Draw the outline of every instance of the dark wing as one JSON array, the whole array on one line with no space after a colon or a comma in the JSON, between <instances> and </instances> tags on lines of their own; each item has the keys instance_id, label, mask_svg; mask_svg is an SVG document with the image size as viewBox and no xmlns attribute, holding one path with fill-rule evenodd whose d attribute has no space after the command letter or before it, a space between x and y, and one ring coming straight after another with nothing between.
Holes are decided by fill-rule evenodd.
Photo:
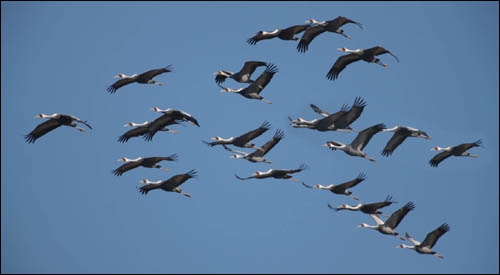
<instances>
[{"instance_id":1,"label":"dark wing","mask_svg":"<svg viewBox=\"0 0 500 275\"><path fill-rule=\"evenodd\" d=\"M300 40L297 46L297 50L302 53L306 52L308 50L308 46L315 37L322 33L326 31L326 28L320 25L309 28L305 31Z\"/></svg>"},{"instance_id":2,"label":"dark wing","mask_svg":"<svg viewBox=\"0 0 500 275\"><path fill-rule=\"evenodd\" d=\"M240 71L241 74L247 74L251 75L256 69L258 67L263 66L267 66L267 63L259 61L248 61L244 63L244 65Z\"/></svg>"},{"instance_id":3,"label":"dark wing","mask_svg":"<svg viewBox=\"0 0 500 275\"><path fill-rule=\"evenodd\" d=\"M335 26L333 27L336 29L337 29L344 25L348 23L352 23L358 25L362 30L363 28L362 24L359 23L345 17L341 16L340 16L335 19L327 22Z\"/></svg>"},{"instance_id":4,"label":"dark wing","mask_svg":"<svg viewBox=\"0 0 500 275\"><path fill-rule=\"evenodd\" d=\"M161 184L147 184L141 187L140 188L140 192L145 195L146 194L150 191L152 190L161 188Z\"/></svg>"},{"instance_id":5,"label":"dark wing","mask_svg":"<svg viewBox=\"0 0 500 275\"><path fill-rule=\"evenodd\" d=\"M278 129L272 139L270 140L262 146L260 148L263 150L257 150L252 153L255 156L263 156L268 152L283 138L284 138L284 133L279 129Z\"/></svg>"},{"instance_id":6,"label":"dark wing","mask_svg":"<svg viewBox=\"0 0 500 275\"><path fill-rule=\"evenodd\" d=\"M141 162L139 161L134 161L132 162L128 162L122 165L113 171L113 174L117 176L121 176L124 173L139 166L140 166Z\"/></svg>"},{"instance_id":7,"label":"dark wing","mask_svg":"<svg viewBox=\"0 0 500 275\"><path fill-rule=\"evenodd\" d=\"M241 142L243 144L251 140L256 138L261 135L265 132L270 128L270 126L269 122L265 121L264 121L260 127L254 130L248 132L236 138L233 143Z\"/></svg>"},{"instance_id":8,"label":"dark wing","mask_svg":"<svg viewBox=\"0 0 500 275\"><path fill-rule=\"evenodd\" d=\"M336 127L336 121L346 114L347 112L347 108L348 106L344 104L341 109L341 110L337 112L319 120L316 124L316 128L321 129L325 129L331 126L331 125L335 125Z\"/></svg>"},{"instance_id":9,"label":"dark wing","mask_svg":"<svg viewBox=\"0 0 500 275\"><path fill-rule=\"evenodd\" d=\"M395 149L411 134L409 131L401 131L397 130L393 135L386 145L382 152L382 155L387 157L392 154Z\"/></svg>"},{"instance_id":10,"label":"dark wing","mask_svg":"<svg viewBox=\"0 0 500 275\"><path fill-rule=\"evenodd\" d=\"M396 228L409 211L410 212L411 211L415 208L414 203L410 202L392 214L384 224L393 229Z\"/></svg>"},{"instance_id":11,"label":"dark wing","mask_svg":"<svg viewBox=\"0 0 500 275\"><path fill-rule=\"evenodd\" d=\"M365 50L365 54L371 55L375 56L383 54L388 53L391 55L399 62L399 60L397 56L396 56L391 52L382 47L378 46Z\"/></svg>"},{"instance_id":12,"label":"dark wing","mask_svg":"<svg viewBox=\"0 0 500 275\"><path fill-rule=\"evenodd\" d=\"M432 248L440 237L445 233L449 231L450 229L448 224L445 223L433 231L428 234L425 239L420 245L422 247L428 247Z\"/></svg>"},{"instance_id":13,"label":"dark wing","mask_svg":"<svg viewBox=\"0 0 500 275\"><path fill-rule=\"evenodd\" d=\"M335 189L343 190L354 187L355 186L361 182L366 179L366 175L364 173L360 173L356 179L340 184L336 186L335 185Z\"/></svg>"},{"instance_id":14,"label":"dark wing","mask_svg":"<svg viewBox=\"0 0 500 275\"><path fill-rule=\"evenodd\" d=\"M365 106L366 106L366 102L360 97L356 97L352 107L351 108L342 118L342 123L339 123L346 128L356 120L358 119L363 111Z\"/></svg>"},{"instance_id":15,"label":"dark wing","mask_svg":"<svg viewBox=\"0 0 500 275\"><path fill-rule=\"evenodd\" d=\"M322 116L326 117L329 116L329 113L326 112L322 110L315 105L314 104L310 104L310 106L313 110L315 112Z\"/></svg>"},{"instance_id":16,"label":"dark wing","mask_svg":"<svg viewBox=\"0 0 500 275\"><path fill-rule=\"evenodd\" d=\"M467 143L456 146L453 149L452 147L452 152L455 152L462 153L470 149L471 148L480 146L482 143L482 141L480 140L477 141L472 143Z\"/></svg>"},{"instance_id":17,"label":"dark wing","mask_svg":"<svg viewBox=\"0 0 500 275\"><path fill-rule=\"evenodd\" d=\"M279 30L277 30L277 31L266 34L262 34L264 33L261 31L259 31L256 35L252 37L247 40L247 43L251 45L255 45L258 41L267 39L271 39L278 36L279 35L281 31Z\"/></svg>"},{"instance_id":18,"label":"dark wing","mask_svg":"<svg viewBox=\"0 0 500 275\"><path fill-rule=\"evenodd\" d=\"M373 136L374 135L382 130L387 127L382 123L381 123L365 129L358 134L358 135L351 144L352 147L361 150L363 150Z\"/></svg>"},{"instance_id":19,"label":"dark wing","mask_svg":"<svg viewBox=\"0 0 500 275\"><path fill-rule=\"evenodd\" d=\"M215 78L216 83L219 84L223 83L226 79L228 77L232 75L232 73L227 71L222 70L223 74L217 74Z\"/></svg>"},{"instance_id":20,"label":"dark wing","mask_svg":"<svg viewBox=\"0 0 500 275\"><path fill-rule=\"evenodd\" d=\"M184 174L182 174L176 175L167 180L165 184L172 187L172 189L179 186L183 183L190 178L197 177L197 173L194 169Z\"/></svg>"},{"instance_id":21,"label":"dark wing","mask_svg":"<svg viewBox=\"0 0 500 275\"><path fill-rule=\"evenodd\" d=\"M57 119L50 119L40 124L31 132L27 135L25 137L26 142L31 143L35 142L38 138L53 130L62 125Z\"/></svg>"},{"instance_id":22,"label":"dark wing","mask_svg":"<svg viewBox=\"0 0 500 275\"><path fill-rule=\"evenodd\" d=\"M276 65L269 63L266 68L266 69L255 81L252 85L256 85L257 86L259 90L257 93L258 93L267 86L269 82L270 82L274 75L274 74L278 72L278 69Z\"/></svg>"},{"instance_id":23,"label":"dark wing","mask_svg":"<svg viewBox=\"0 0 500 275\"><path fill-rule=\"evenodd\" d=\"M107 91L112 94L116 92L116 90L122 87L131 83L136 82L139 76L138 75L134 77L124 78L117 81L107 88Z\"/></svg>"},{"instance_id":24,"label":"dark wing","mask_svg":"<svg viewBox=\"0 0 500 275\"><path fill-rule=\"evenodd\" d=\"M171 110L170 114L174 120L177 120L188 121L197 126L200 127L200 126L197 120L190 114L183 111L177 110Z\"/></svg>"},{"instance_id":25,"label":"dark wing","mask_svg":"<svg viewBox=\"0 0 500 275\"><path fill-rule=\"evenodd\" d=\"M437 167L440 162L441 162L452 155L450 152L444 151L434 156L429 162L432 167Z\"/></svg>"},{"instance_id":26,"label":"dark wing","mask_svg":"<svg viewBox=\"0 0 500 275\"><path fill-rule=\"evenodd\" d=\"M394 202L390 200L393 198L390 196L388 196L384 202L372 203L363 205L362 208L365 211L369 213L374 213L379 209L390 205Z\"/></svg>"},{"instance_id":27,"label":"dark wing","mask_svg":"<svg viewBox=\"0 0 500 275\"><path fill-rule=\"evenodd\" d=\"M156 132L163 128L170 122L174 120L172 116L168 113L164 114L150 123L144 134L143 138L147 141L151 141Z\"/></svg>"},{"instance_id":28,"label":"dark wing","mask_svg":"<svg viewBox=\"0 0 500 275\"><path fill-rule=\"evenodd\" d=\"M144 158L144 162L146 163L150 163L155 164L159 162L164 160L169 161L173 161L177 160L177 154L173 154L173 155L166 157L150 157Z\"/></svg>"},{"instance_id":29,"label":"dark wing","mask_svg":"<svg viewBox=\"0 0 500 275\"><path fill-rule=\"evenodd\" d=\"M300 165L298 169L287 169L275 170L275 171L284 173L289 174L300 172L308 168L308 166L304 163Z\"/></svg>"},{"instance_id":30,"label":"dark wing","mask_svg":"<svg viewBox=\"0 0 500 275\"><path fill-rule=\"evenodd\" d=\"M167 67L159 69L156 69L150 70L139 75L139 78L143 80L149 80L160 74L167 72L171 72L172 70L172 65L168 65Z\"/></svg>"},{"instance_id":31,"label":"dark wing","mask_svg":"<svg viewBox=\"0 0 500 275\"><path fill-rule=\"evenodd\" d=\"M353 53L339 57L329 71L326 76L328 80L333 80L337 79L340 72L348 65L354 62L361 60L361 57L356 54Z\"/></svg>"},{"instance_id":32,"label":"dark wing","mask_svg":"<svg viewBox=\"0 0 500 275\"><path fill-rule=\"evenodd\" d=\"M118 141L123 143L128 141L131 137L134 137L144 135L148 131L146 126L141 126L130 130L125 133L118 138Z\"/></svg>"}]
</instances>

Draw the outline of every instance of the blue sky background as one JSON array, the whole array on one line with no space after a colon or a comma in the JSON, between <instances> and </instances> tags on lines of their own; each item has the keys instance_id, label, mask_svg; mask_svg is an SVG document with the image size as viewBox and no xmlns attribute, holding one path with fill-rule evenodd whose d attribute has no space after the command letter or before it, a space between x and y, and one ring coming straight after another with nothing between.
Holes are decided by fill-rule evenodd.
<instances>
[{"instance_id":1,"label":"blue sky background","mask_svg":"<svg viewBox=\"0 0 500 275\"><path fill-rule=\"evenodd\" d=\"M498 2L397 3L279 2L215 2L211 3L145 2L107 3L5 2L1 3L1 181L1 273L229 273L458 273L499 273L499 216L498 159L499 71ZM368 178L351 190L365 203L381 201L390 193L398 203L384 209L390 214L410 200L417 206L396 229L422 241L428 233L446 221L452 229L434 247L445 259L394 248L401 243L397 238L355 226L361 223L375 224L369 216L356 212L332 212L326 205L357 204L348 197L305 188L299 183L278 179L239 181L233 175L246 176L273 168L296 168L304 161L310 168L296 176L309 185L346 182L364 171ZM378 162L374 163L320 146L329 140L351 143L355 133L321 132L290 127L286 116L313 119L319 117L309 107L310 102L329 112L335 112L345 103L351 105L357 95L365 99L368 105L353 127L360 130L381 122L390 127L405 125L425 130L433 140L407 139L388 159L379 154L393 133L378 133L364 150ZM234 94L220 94L212 73L219 70L238 71L248 59L275 63L280 70L260 95L272 101L271 105ZM364 24L364 31L352 24L342 27L352 40L328 32L315 38L306 54L298 54L295 41L265 40L252 47L245 42L258 31L303 24L306 19L329 20L342 15ZM224 137L237 136L259 126L266 119L273 128L254 141L258 146L271 138L276 129L282 129L286 136L267 156L274 164L253 163L228 157L232 154L219 147L210 148L201 142L217 135ZM122 124L156 119L151 107L182 109L197 118L201 127L177 125L178 134L158 133L150 143L136 137L123 144L116 139L127 130ZM361 62L348 66L333 83L324 77L340 54L336 47L367 48L378 45L385 47L401 58L399 64L389 55L380 56L387 68ZM94 128L84 133L62 126L29 145L22 138L44 120L32 118L37 114L68 113L88 121ZM111 96L106 90L117 73L133 74L173 64L174 71L157 77L165 86L130 84ZM163 180L196 168L200 177L184 182L183 188L192 198L156 190L144 196L139 193L140 179ZM110 172L121 164L116 159L169 155L178 153L180 160L163 164L172 171L138 168L118 177ZM471 149L478 159L450 157L436 169L427 163L435 154L430 148L451 146L482 139L484 147ZM238 88L246 85L227 79L226 86Z\"/></svg>"}]
</instances>

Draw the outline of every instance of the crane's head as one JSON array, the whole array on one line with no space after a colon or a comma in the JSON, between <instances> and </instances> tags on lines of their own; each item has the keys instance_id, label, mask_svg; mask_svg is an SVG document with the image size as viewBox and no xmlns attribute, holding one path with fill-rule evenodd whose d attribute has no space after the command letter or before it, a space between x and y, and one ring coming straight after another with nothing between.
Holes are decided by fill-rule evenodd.
<instances>
[{"instance_id":1,"label":"crane's head","mask_svg":"<svg viewBox=\"0 0 500 275\"><path fill-rule=\"evenodd\" d=\"M364 223L361 224L356 227L363 227L361 228L368 227L368 224Z\"/></svg>"},{"instance_id":2,"label":"crane's head","mask_svg":"<svg viewBox=\"0 0 500 275\"><path fill-rule=\"evenodd\" d=\"M211 138L211 140L214 140L219 141L223 139L219 136L218 136Z\"/></svg>"},{"instance_id":3,"label":"crane's head","mask_svg":"<svg viewBox=\"0 0 500 275\"><path fill-rule=\"evenodd\" d=\"M348 207L348 205L347 204L343 204L337 207L339 209L347 209Z\"/></svg>"},{"instance_id":4,"label":"crane's head","mask_svg":"<svg viewBox=\"0 0 500 275\"><path fill-rule=\"evenodd\" d=\"M146 179L143 179L139 181L142 183L146 183L150 182Z\"/></svg>"},{"instance_id":5,"label":"crane's head","mask_svg":"<svg viewBox=\"0 0 500 275\"><path fill-rule=\"evenodd\" d=\"M119 159L116 161L121 162L127 162L128 159L125 157Z\"/></svg>"},{"instance_id":6,"label":"crane's head","mask_svg":"<svg viewBox=\"0 0 500 275\"><path fill-rule=\"evenodd\" d=\"M235 154L231 156L230 157L230 158L234 158L238 159L239 158L243 158L243 156Z\"/></svg>"},{"instance_id":7,"label":"crane's head","mask_svg":"<svg viewBox=\"0 0 500 275\"><path fill-rule=\"evenodd\" d=\"M337 50L344 51L342 52L347 52L347 48L337 48Z\"/></svg>"},{"instance_id":8,"label":"crane's head","mask_svg":"<svg viewBox=\"0 0 500 275\"><path fill-rule=\"evenodd\" d=\"M114 78L118 78L119 79L127 77L125 76L127 75L121 73L115 76L114 77Z\"/></svg>"},{"instance_id":9,"label":"crane's head","mask_svg":"<svg viewBox=\"0 0 500 275\"><path fill-rule=\"evenodd\" d=\"M432 148L431 151L438 151L441 149L437 146L436 146Z\"/></svg>"}]
</instances>

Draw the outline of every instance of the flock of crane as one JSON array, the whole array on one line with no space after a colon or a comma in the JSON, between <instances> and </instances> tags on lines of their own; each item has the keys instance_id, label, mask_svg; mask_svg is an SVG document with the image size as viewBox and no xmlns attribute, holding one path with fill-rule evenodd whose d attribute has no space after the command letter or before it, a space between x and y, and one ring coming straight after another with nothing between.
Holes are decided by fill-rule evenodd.
<instances>
[{"instance_id":1,"label":"flock of crane","mask_svg":"<svg viewBox=\"0 0 500 275\"><path fill-rule=\"evenodd\" d=\"M351 156L363 157L375 163L374 158L367 155L363 150L374 135L380 132L395 132L381 153L385 157L392 155L395 149L409 137L417 137L431 139L426 132L412 127L402 126L387 128L382 122L360 131L349 126L358 119L366 106L366 102L360 97L356 97L352 106L343 104L340 110L331 114L310 103L310 108L322 117L308 121L302 118L293 119L289 117L291 127L313 129L319 131L358 132L357 136L349 145L336 141L328 141L323 145L333 150L341 150ZM236 93L250 99L256 99L271 104L272 102L263 98L260 94L278 71L278 67L274 64L258 61L249 61L244 63L240 71L235 73L223 69L215 73L215 81L223 93ZM277 29L270 32L260 31L246 42L253 46L259 41L277 37L283 40L298 40L297 51L303 53L307 51L312 40L321 33L332 32L351 39L340 27L348 23L356 24L363 30L362 24L341 16L332 20L320 22L313 19L307 20L305 25L297 25L284 29ZM212 142L202 141L212 147L221 145L224 149L234 153L233 158L239 158L254 162L273 163L263 157L285 137L282 129L277 129L272 138L259 147L250 142L265 133L272 126L265 120L258 128L235 137L225 138L218 136L212 138ZM393 235L401 239L406 240L394 230L406 215L415 208L413 203L409 202L389 216L380 211L382 207L390 206L393 202L389 195L385 201L367 204L361 203L355 206L343 204L335 208L328 204L329 208L336 211L344 210L359 211L369 215L377 225L360 224L359 227L373 228L383 234ZM126 123L124 127L136 127L119 136L118 141L123 143L134 137L142 136L145 141L150 141L158 131L178 132L166 126L187 122L199 127L198 121L190 114L181 110L169 109L163 110L155 106L152 110L162 115L154 120L141 123ZM352 50L345 48L337 48L349 54L339 57L326 76L329 80L336 80L340 73L348 64L361 60L387 67L376 56L387 53L399 60L394 54L384 48L377 46L372 48ZM86 131L75 123L81 123L92 130L88 122L71 115L55 113L51 115L40 114L34 117L49 119L38 125L32 132L25 136L26 142L32 143L42 136L62 125L70 126L80 131ZM181 189L180 185L189 179L198 175L194 169L186 173L177 175L165 180L156 182L145 179L139 181L145 184L139 189L143 195L155 189L178 193L188 197L192 196ZM121 87L133 83L165 85L152 79L158 75L172 71L172 65L166 67L128 76L124 74L115 75L118 80L106 89L113 95ZM118 177L128 171L138 167L156 168L169 171L157 163L164 161L176 161L177 154L166 157L140 157L136 159L121 158L117 161L126 162L112 172ZM444 257L431 250L439 238L449 230L449 226L445 223L428 234L421 244L406 233L406 237L414 246L402 244L397 247L412 249L421 254L430 254L442 258ZM481 144L481 140L474 142L443 148L435 146L432 150L443 151L432 158L428 163L434 167L450 156L459 156L478 157L466 151ZM270 169L265 172L258 171L248 177L234 176L240 180L272 178L298 180L291 175L307 169L307 165L302 164L296 169ZM311 186L301 182L305 187L327 190L335 194L348 196L356 200L360 199L347 190L354 187L366 179L366 174L360 173L356 179L340 184L332 184L325 186L318 184ZM221 85L229 78L240 83L248 83L248 87L236 89L226 88ZM266 68L255 81L251 76L259 66ZM248 153L231 149L229 145L255 151ZM388 216L385 223L378 215ZM295 36L301 32L305 32L300 39Z\"/></svg>"}]
</instances>

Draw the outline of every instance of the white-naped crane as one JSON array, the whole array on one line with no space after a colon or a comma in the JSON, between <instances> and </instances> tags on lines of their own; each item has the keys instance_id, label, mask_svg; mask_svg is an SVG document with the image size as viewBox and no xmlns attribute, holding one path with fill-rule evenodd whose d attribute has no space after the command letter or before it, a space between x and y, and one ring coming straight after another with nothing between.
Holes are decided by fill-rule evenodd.
<instances>
[{"instance_id":1,"label":"white-naped crane","mask_svg":"<svg viewBox=\"0 0 500 275\"><path fill-rule=\"evenodd\" d=\"M325 190L329 190L331 192L335 194L351 196L350 197L356 200L359 200L359 198L351 194L353 192L346 190L355 186L366 179L366 175L364 173L360 173L355 179L341 184L335 185L337 184L331 184L327 186L324 186L320 184L317 184L313 186L308 185L302 182L302 183L305 187L312 188L316 188Z\"/></svg>"},{"instance_id":2,"label":"white-naped crane","mask_svg":"<svg viewBox=\"0 0 500 275\"><path fill-rule=\"evenodd\" d=\"M406 126L398 126L388 129L383 129L382 132L395 132L391 138L386 145L381 154L386 157L390 156L397 147L408 137L415 137L427 139L431 139L426 132L418 129Z\"/></svg>"},{"instance_id":3,"label":"white-naped crane","mask_svg":"<svg viewBox=\"0 0 500 275\"><path fill-rule=\"evenodd\" d=\"M293 40L298 41L299 39L295 36L298 34L311 27L310 26L309 24L307 25L296 25L283 29L274 29L276 30L270 32L262 31L257 32L256 35L255 35L247 40L247 44L254 45L261 40L270 39L277 37L280 39L285 40Z\"/></svg>"},{"instance_id":4,"label":"white-naped crane","mask_svg":"<svg viewBox=\"0 0 500 275\"><path fill-rule=\"evenodd\" d=\"M357 61L362 60L369 63L375 63L385 67L389 65L381 62L376 56L383 54L388 53L394 57L399 63L399 59L394 54L382 47L378 46L367 49L360 49L352 50L345 48L338 48L338 50L349 53L349 54L339 57L329 71L326 76L329 80L333 80L337 79L340 72L348 65L352 63Z\"/></svg>"},{"instance_id":5,"label":"white-naped crane","mask_svg":"<svg viewBox=\"0 0 500 275\"><path fill-rule=\"evenodd\" d=\"M118 141L123 143L128 141L130 138L144 135L148 132L148 128L151 123L152 122L146 121L145 122L140 124L132 122L125 124L124 127L137 127L128 131L122 135L118 138ZM165 131L177 134L179 132L165 127L159 130L160 131ZM169 121L166 125L178 124L179 123L173 120Z\"/></svg>"},{"instance_id":6,"label":"white-naped crane","mask_svg":"<svg viewBox=\"0 0 500 275\"><path fill-rule=\"evenodd\" d=\"M429 162L432 167L437 167L439 164L441 162L447 158L451 156L464 156L476 158L478 157L478 155L470 154L470 153L466 151L474 147L478 147L481 146L482 142L481 140L478 140L472 143L466 143L455 146L451 146L444 148L436 146L430 150L437 151L444 151L434 156Z\"/></svg>"},{"instance_id":7,"label":"white-naped crane","mask_svg":"<svg viewBox=\"0 0 500 275\"><path fill-rule=\"evenodd\" d=\"M161 189L168 192L176 192L181 194L187 197L191 198L191 195L182 191L182 190L179 186L190 178L197 177L197 173L194 169L186 173L177 175L172 177L167 180L153 182L146 179L141 180L142 183L146 183L146 185L140 187L140 192L145 195L150 191L156 189Z\"/></svg>"},{"instance_id":8,"label":"white-naped crane","mask_svg":"<svg viewBox=\"0 0 500 275\"><path fill-rule=\"evenodd\" d=\"M393 213L385 222L381 219L375 214L370 214L370 217L372 217L376 223L374 226L363 223L357 226L359 227L375 229L376 230L383 234L392 235L397 237L402 240L406 239L402 237L395 231L395 229L406 215L415 208L413 202L408 202L407 204Z\"/></svg>"},{"instance_id":9,"label":"white-naped crane","mask_svg":"<svg viewBox=\"0 0 500 275\"><path fill-rule=\"evenodd\" d=\"M271 164L272 162L265 159L264 160L264 155L266 155L275 145L279 143L282 138L284 138L284 134L279 128L275 133L272 139L271 139L258 149L255 151L251 153L247 153L239 151L234 150L229 148L225 145L224 144L222 145L225 149L234 153L237 153L234 155L230 157L232 158L236 158L236 159L240 158L245 159L251 162L262 162ZM237 154L242 154L240 155Z\"/></svg>"},{"instance_id":10,"label":"white-naped crane","mask_svg":"<svg viewBox=\"0 0 500 275\"><path fill-rule=\"evenodd\" d=\"M339 34L349 39L352 38L343 32L345 31L339 28L348 23L352 23L358 25L363 30L362 24L359 23L345 17L340 16L332 20L319 22L314 19L307 20L305 23L313 24L317 24L317 26L311 27L306 30L299 42L297 49L299 52L303 53L307 51L309 45L314 38L320 34L326 32L330 32Z\"/></svg>"},{"instance_id":11,"label":"white-naped crane","mask_svg":"<svg viewBox=\"0 0 500 275\"><path fill-rule=\"evenodd\" d=\"M343 144L339 142L335 141L329 141L322 146L328 147L333 150L337 150L338 149L343 151L347 154L352 156L356 156L360 157L365 158L373 162L376 160L371 157L368 157L366 153L362 151L364 148L375 134L385 129L385 125L382 123L375 125L365 129L358 134L351 144Z\"/></svg>"},{"instance_id":12,"label":"white-naped crane","mask_svg":"<svg viewBox=\"0 0 500 275\"><path fill-rule=\"evenodd\" d=\"M231 78L236 81L242 83L252 83L255 81L250 79L251 76L256 69L257 68L261 66L267 66L267 63L259 61L246 61L243 66L239 72L235 73L229 71L221 70L214 73L214 75L216 75L215 79L216 83L220 84L224 82L227 78Z\"/></svg>"},{"instance_id":13,"label":"white-naped crane","mask_svg":"<svg viewBox=\"0 0 500 275\"><path fill-rule=\"evenodd\" d=\"M33 117L36 118L47 118L48 120L38 125L35 129L25 136L25 141L29 143L34 143L37 139L62 125L73 127L82 132L86 130L80 127L74 122L82 123L90 129L93 128L86 122L88 121L83 121L75 116L57 113L51 115L47 115L43 113Z\"/></svg>"},{"instance_id":14,"label":"white-naped crane","mask_svg":"<svg viewBox=\"0 0 500 275\"><path fill-rule=\"evenodd\" d=\"M225 139L219 136L210 139L214 140L214 142L210 142L202 141L206 144L212 147L218 145L232 145L243 148L248 148L261 149L250 142L250 141L258 137L267 131L270 127L270 122L264 121L259 128L250 131L244 134L237 137L232 137Z\"/></svg>"},{"instance_id":15,"label":"white-naped crane","mask_svg":"<svg viewBox=\"0 0 500 275\"><path fill-rule=\"evenodd\" d=\"M164 168L156 163L163 161L174 161L178 159L177 154L174 154L167 157L139 157L136 159L129 159L124 157L116 161L122 162L126 162L124 164L114 170L113 174L120 177L124 173L140 166L148 168L156 168L161 169L165 171L169 171L169 168Z\"/></svg>"},{"instance_id":16,"label":"white-naped crane","mask_svg":"<svg viewBox=\"0 0 500 275\"><path fill-rule=\"evenodd\" d=\"M172 72L172 65L170 65L164 68L150 70L146 72L139 74L135 74L128 76L124 74L119 74L113 77L121 79L118 80L107 88L107 91L112 94L116 92L120 88L126 85L136 82L142 84L155 84L160 86L164 85L164 83L153 80L154 77L160 74L168 72Z\"/></svg>"},{"instance_id":17,"label":"white-naped crane","mask_svg":"<svg viewBox=\"0 0 500 275\"><path fill-rule=\"evenodd\" d=\"M154 111L163 113L163 115L151 122L147 129L147 132L143 136L146 141L151 141L156 132L164 128L166 125L173 124L173 121L186 121L196 126L201 127L197 121L193 116L188 113L181 110L167 109L163 110L157 107L152 108L153 112Z\"/></svg>"},{"instance_id":18,"label":"white-naped crane","mask_svg":"<svg viewBox=\"0 0 500 275\"><path fill-rule=\"evenodd\" d=\"M346 204L341 205L336 208L332 207L329 203L328 206L329 208L336 211L346 210L355 211L360 211L366 214L379 214L385 216L389 216L378 210L384 207L389 206L393 203L396 203L393 201L391 201L392 197L390 195L386 197L385 201L381 202L365 204L364 203L360 203L355 206L351 206Z\"/></svg>"},{"instance_id":19,"label":"white-naped crane","mask_svg":"<svg viewBox=\"0 0 500 275\"><path fill-rule=\"evenodd\" d=\"M305 164L301 164L298 169L269 169L268 171L264 172L256 171L252 176L245 178L239 177L236 173L235 176L236 178L241 180L245 180L252 179L252 178L259 179L270 178L270 177L278 179L290 179L293 181L298 182L299 180L295 178L294 178L289 174L297 173L302 171L308 168L309 167Z\"/></svg>"},{"instance_id":20,"label":"white-naped crane","mask_svg":"<svg viewBox=\"0 0 500 275\"><path fill-rule=\"evenodd\" d=\"M404 244L397 246L397 248L406 248L414 250L420 254L430 254L442 259L445 256L437 254L434 250L433 252L432 249L440 237L444 234L450 230L448 223L444 223L436 229L429 233L427 235L423 242L421 243L412 238L407 232L406 237L409 241L413 243L413 246L409 246Z\"/></svg>"},{"instance_id":21,"label":"white-naped crane","mask_svg":"<svg viewBox=\"0 0 500 275\"><path fill-rule=\"evenodd\" d=\"M359 132L358 130L354 130L349 126L356 120L357 120L363 111L367 103L360 97L356 97L352 107L349 109L347 104L343 104L340 110L334 114L330 114L324 111L315 105L310 103L310 107L317 113L325 117L324 118L315 120L309 121L299 118L296 120L292 120L289 116L289 119L291 122L290 126L297 128L305 128L314 129L320 131L329 131L350 132L352 131Z\"/></svg>"},{"instance_id":22,"label":"white-naped crane","mask_svg":"<svg viewBox=\"0 0 500 275\"><path fill-rule=\"evenodd\" d=\"M218 84L223 90L221 90L222 93L226 92L231 93L236 93L241 95L244 97L251 99L257 99L267 103L271 104L272 102L263 98L260 93L268 84L271 80L273 78L274 74L278 72L278 69L276 65L269 63L268 64L264 72L252 83L248 87L236 89L226 88Z\"/></svg>"}]
</instances>

